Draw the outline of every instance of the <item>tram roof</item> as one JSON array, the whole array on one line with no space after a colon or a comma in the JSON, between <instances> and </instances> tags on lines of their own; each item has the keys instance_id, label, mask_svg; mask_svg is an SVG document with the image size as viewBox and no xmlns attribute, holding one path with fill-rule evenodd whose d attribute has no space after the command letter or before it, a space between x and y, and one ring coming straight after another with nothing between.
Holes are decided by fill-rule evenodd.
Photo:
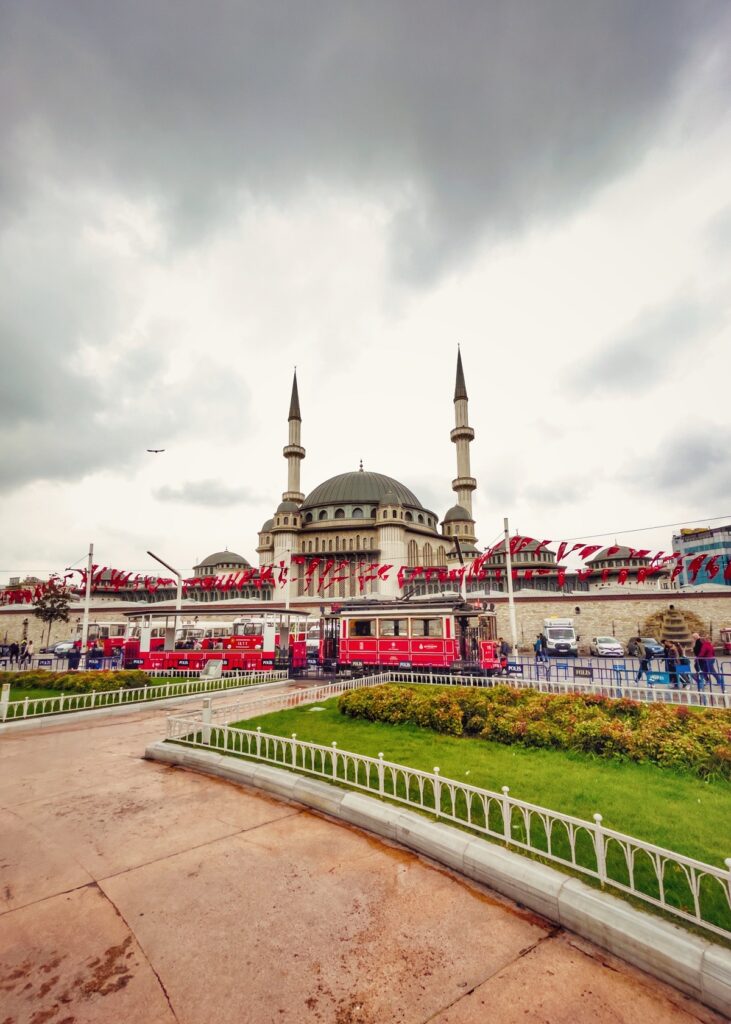
<instances>
[{"instance_id":1,"label":"tram roof","mask_svg":"<svg viewBox=\"0 0 731 1024\"><path fill-rule=\"evenodd\" d=\"M483 601L476 604L457 596L435 596L433 597L405 598L389 601L363 599L351 602L338 602L337 609L333 608L332 615L353 614L385 614L407 616L422 612L432 612L443 611L456 614L477 614L483 612Z\"/></svg>"},{"instance_id":2,"label":"tram roof","mask_svg":"<svg viewBox=\"0 0 731 1024\"><path fill-rule=\"evenodd\" d=\"M174 618L197 619L205 624L204 616L208 617L212 616L230 618L232 621L250 616L266 615L287 619L309 617L312 612L299 608L282 609L267 603L256 605L240 606L236 608L226 607L212 603L203 607L197 602L179 610L173 607L166 607L162 604L155 606L146 605L130 610L126 610L121 613L130 618L167 619Z\"/></svg>"}]
</instances>

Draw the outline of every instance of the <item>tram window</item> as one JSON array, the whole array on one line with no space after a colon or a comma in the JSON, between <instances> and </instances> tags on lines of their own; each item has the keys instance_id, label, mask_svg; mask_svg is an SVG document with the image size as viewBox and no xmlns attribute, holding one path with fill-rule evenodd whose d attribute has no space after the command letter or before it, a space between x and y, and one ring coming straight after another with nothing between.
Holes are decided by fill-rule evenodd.
<instances>
[{"instance_id":1,"label":"tram window","mask_svg":"<svg viewBox=\"0 0 731 1024\"><path fill-rule=\"evenodd\" d=\"M349 622L349 637L372 637L376 635L376 619L351 619Z\"/></svg>"},{"instance_id":2,"label":"tram window","mask_svg":"<svg viewBox=\"0 0 731 1024\"><path fill-rule=\"evenodd\" d=\"M408 619L380 619L380 637L408 636Z\"/></svg>"},{"instance_id":3,"label":"tram window","mask_svg":"<svg viewBox=\"0 0 731 1024\"><path fill-rule=\"evenodd\" d=\"M443 637L443 623L441 618L429 618L425 619L411 619L411 633L412 637Z\"/></svg>"}]
</instances>

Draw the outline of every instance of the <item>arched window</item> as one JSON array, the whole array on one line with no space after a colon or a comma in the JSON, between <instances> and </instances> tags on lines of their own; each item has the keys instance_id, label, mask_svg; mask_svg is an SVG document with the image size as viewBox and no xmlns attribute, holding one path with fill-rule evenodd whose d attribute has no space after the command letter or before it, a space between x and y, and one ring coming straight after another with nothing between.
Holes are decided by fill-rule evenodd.
<instances>
[{"instance_id":1,"label":"arched window","mask_svg":"<svg viewBox=\"0 0 731 1024\"><path fill-rule=\"evenodd\" d=\"M359 550L361 546L361 539L359 535L356 538L356 549Z\"/></svg>"},{"instance_id":2,"label":"arched window","mask_svg":"<svg viewBox=\"0 0 731 1024\"><path fill-rule=\"evenodd\" d=\"M312 541L309 541L308 544L308 552L312 552Z\"/></svg>"},{"instance_id":3,"label":"arched window","mask_svg":"<svg viewBox=\"0 0 731 1024\"><path fill-rule=\"evenodd\" d=\"M352 536L349 540L349 549L352 550L353 550L353 541Z\"/></svg>"},{"instance_id":4,"label":"arched window","mask_svg":"<svg viewBox=\"0 0 731 1024\"><path fill-rule=\"evenodd\" d=\"M385 511L382 514L382 516L385 520L387 517L387 511Z\"/></svg>"},{"instance_id":5,"label":"arched window","mask_svg":"<svg viewBox=\"0 0 731 1024\"><path fill-rule=\"evenodd\" d=\"M433 551L431 545L428 543L424 545L423 552L423 563L425 566L429 566L433 564Z\"/></svg>"},{"instance_id":6,"label":"arched window","mask_svg":"<svg viewBox=\"0 0 731 1024\"><path fill-rule=\"evenodd\" d=\"M308 512L305 517L305 523L311 523L313 520L313 514Z\"/></svg>"},{"instance_id":7,"label":"arched window","mask_svg":"<svg viewBox=\"0 0 731 1024\"><path fill-rule=\"evenodd\" d=\"M392 512L392 518L396 519L398 516L397 510L394 509Z\"/></svg>"},{"instance_id":8,"label":"arched window","mask_svg":"<svg viewBox=\"0 0 731 1024\"><path fill-rule=\"evenodd\" d=\"M340 536L336 537L336 542L335 546L336 552L340 550Z\"/></svg>"},{"instance_id":9,"label":"arched window","mask_svg":"<svg viewBox=\"0 0 731 1024\"><path fill-rule=\"evenodd\" d=\"M413 521L413 516L411 512L407 511L405 514L405 517L406 521L411 522Z\"/></svg>"},{"instance_id":10,"label":"arched window","mask_svg":"<svg viewBox=\"0 0 731 1024\"><path fill-rule=\"evenodd\" d=\"M286 516L284 518L284 525L288 525L289 523L289 518L290 517Z\"/></svg>"},{"instance_id":11,"label":"arched window","mask_svg":"<svg viewBox=\"0 0 731 1024\"><path fill-rule=\"evenodd\" d=\"M318 519L321 521L327 519L327 511L322 509L318 515Z\"/></svg>"},{"instance_id":12,"label":"arched window","mask_svg":"<svg viewBox=\"0 0 731 1024\"><path fill-rule=\"evenodd\" d=\"M332 539L330 539L328 545L328 550L331 551L333 550L333 543Z\"/></svg>"},{"instance_id":13,"label":"arched window","mask_svg":"<svg viewBox=\"0 0 731 1024\"><path fill-rule=\"evenodd\" d=\"M345 513L343 509L338 507L335 511L334 516L335 519L344 519L345 517Z\"/></svg>"},{"instance_id":14,"label":"arched window","mask_svg":"<svg viewBox=\"0 0 731 1024\"><path fill-rule=\"evenodd\" d=\"M408 563L410 566L414 566L418 565L418 547L417 542L413 540L409 542L408 549Z\"/></svg>"},{"instance_id":15,"label":"arched window","mask_svg":"<svg viewBox=\"0 0 731 1024\"><path fill-rule=\"evenodd\" d=\"M355 507L352 511L352 518L356 519L363 518L363 510L359 507Z\"/></svg>"},{"instance_id":16,"label":"arched window","mask_svg":"<svg viewBox=\"0 0 731 1024\"><path fill-rule=\"evenodd\" d=\"M441 544L437 549L437 563L441 566L445 565L446 562L445 549Z\"/></svg>"},{"instance_id":17,"label":"arched window","mask_svg":"<svg viewBox=\"0 0 731 1024\"><path fill-rule=\"evenodd\" d=\"M301 543L301 552L303 552L304 553L306 549L306 543L307 542L303 541Z\"/></svg>"},{"instance_id":18,"label":"arched window","mask_svg":"<svg viewBox=\"0 0 731 1024\"><path fill-rule=\"evenodd\" d=\"M376 518L377 512L377 508L373 507L370 512L371 518Z\"/></svg>"},{"instance_id":19,"label":"arched window","mask_svg":"<svg viewBox=\"0 0 731 1024\"><path fill-rule=\"evenodd\" d=\"M424 520L424 518L422 514L418 514L417 518L418 522L423 524Z\"/></svg>"}]
</instances>

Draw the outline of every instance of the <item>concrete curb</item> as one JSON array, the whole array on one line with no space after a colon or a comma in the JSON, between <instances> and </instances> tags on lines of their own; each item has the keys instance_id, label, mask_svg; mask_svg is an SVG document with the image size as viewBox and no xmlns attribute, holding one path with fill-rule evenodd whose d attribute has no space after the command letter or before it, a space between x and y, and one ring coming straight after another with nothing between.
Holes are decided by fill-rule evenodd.
<instances>
[{"instance_id":1,"label":"concrete curb","mask_svg":"<svg viewBox=\"0 0 731 1024\"><path fill-rule=\"evenodd\" d=\"M146 748L145 759L188 768L258 788L274 796L292 800L396 842L485 885L605 949L731 1018L731 951L690 933L671 923L642 912L621 899L595 889L555 869L411 811L361 793L350 791L282 769L203 750L157 741Z\"/></svg>"},{"instance_id":2,"label":"concrete curb","mask_svg":"<svg viewBox=\"0 0 731 1024\"><path fill-rule=\"evenodd\" d=\"M72 722L83 721L91 717L120 716L131 714L147 708L168 708L209 697L217 698L230 695L236 695L246 692L255 691L276 686L286 685L289 680L279 680L271 683L263 683L187 695L183 695L157 700L132 702L120 705L113 705L78 711L54 713L10 720L0 724L0 735L24 731L28 729L48 728L61 722Z\"/></svg>"}]
</instances>

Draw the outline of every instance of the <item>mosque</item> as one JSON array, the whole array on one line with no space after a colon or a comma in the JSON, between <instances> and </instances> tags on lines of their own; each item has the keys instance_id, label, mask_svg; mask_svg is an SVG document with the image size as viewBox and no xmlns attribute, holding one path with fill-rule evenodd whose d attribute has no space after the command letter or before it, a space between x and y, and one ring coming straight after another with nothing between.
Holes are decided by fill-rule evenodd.
<instances>
[{"instance_id":1,"label":"mosque","mask_svg":"<svg viewBox=\"0 0 731 1024\"><path fill-rule=\"evenodd\" d=\"M329 478L306 495L301 491L300 470L306 452L301 443L301 411L295 370L288 418L289 436L283 454L288 466L287 488L273 516L264 523L258 535L259 566L288 563L293 554L349 566L338 574L344 577L327 592L331 599L365 596L395 597L401 594L395 571L388 578L366 581L362 590L357 579L359 565L386 563L394 566L457 567L478 555L471 497L477 485L470 472L470 446L475 434L468 421L468 399L461 357L458 351L454 397L455 425L449 436L456 447L457 474L451 485L457 499L440 520L438 513L427 508L406 485L389 476L361 468ZM291 599L306 596L301 572L297 583L292 585Z\"/></svg>"}]
</instances>

